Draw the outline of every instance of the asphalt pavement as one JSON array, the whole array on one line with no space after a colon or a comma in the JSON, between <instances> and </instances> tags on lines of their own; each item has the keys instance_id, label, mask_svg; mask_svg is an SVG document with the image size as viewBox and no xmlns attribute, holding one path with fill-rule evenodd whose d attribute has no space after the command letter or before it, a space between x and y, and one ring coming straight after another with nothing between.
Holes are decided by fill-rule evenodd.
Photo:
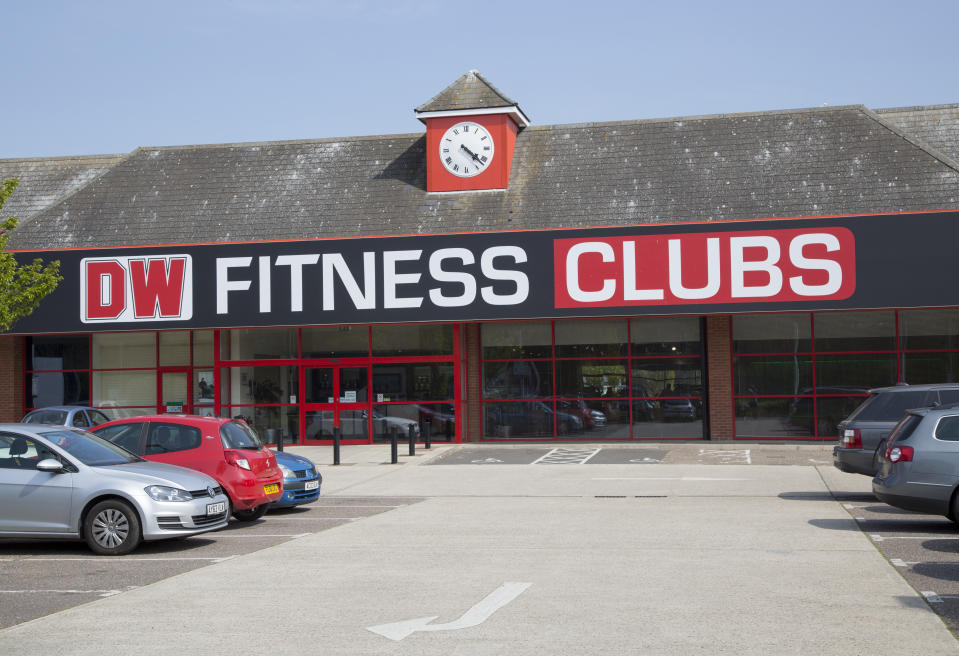
<instances>
[{"instance_id":1,"label":"asphalt pavement","mask_svg":"<svg viewBox=\"0 0 959 656\"><path fill-rule=\"evenodd\" d=\"M758 445L685 443L630 445L441 445L391 464L388 446L343 447L340 466L332 467L330 447L293 447L322 466L325 502L346 499L407 500L349 522L297 532L296 536L0 630L0 654L101 654L135 650L148 654L322 653L345 654L656 654L731 653L742 654L959 653L959 644L932 605L938 603L909 582L902 566L885 557L879 542L864 528L863 503L881 514L869 494L869 478L838 472L831 464L831 445ZM110 566L102 562L83 582L109 589ZM951 539L950 525L940 518L934 536ZM232 539L215 533L201 537L215 542ZM33 567L29 549L17 563ZM258 531L271 527L269 514ZM73 575L64 568L65 586Z\"/></svg>"}]
</instances>

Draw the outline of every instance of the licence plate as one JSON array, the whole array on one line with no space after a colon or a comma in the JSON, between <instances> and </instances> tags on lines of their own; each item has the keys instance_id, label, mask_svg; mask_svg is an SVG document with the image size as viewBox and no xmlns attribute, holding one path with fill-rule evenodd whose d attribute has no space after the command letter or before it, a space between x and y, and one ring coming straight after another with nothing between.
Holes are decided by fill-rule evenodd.
<instances>
[{"instance_id":1,"label":"licence plate","mask_svg":"<svg viewBox=\"0 0 959 656\"><path fill-rule=\"evenodd\" d=\"M304 490L316 490L319 486L319 480L313 480L311 481L306 481L304 485Z\"/></svg>"},{"instance_id":2,"label":"licence plate","mask_svg":"<svg viewBox=\"0 0 959 656\"><path fill-rule=\"evenodd\" d=\"M270 484L264 486L264 494L273 494L279 492L279 484Z\"/></svg>"},{"instance_id":3,"label":"licence plate","mask_svg":"<svg viewBox=\"0 0 959 656\"><path fill-rule=\"evenodd\" d=\"M207 515L215 515L224 513L226 510L226 503L224 502L208 504L207 503L206 512Z\"/></svg>"}]
</instances>

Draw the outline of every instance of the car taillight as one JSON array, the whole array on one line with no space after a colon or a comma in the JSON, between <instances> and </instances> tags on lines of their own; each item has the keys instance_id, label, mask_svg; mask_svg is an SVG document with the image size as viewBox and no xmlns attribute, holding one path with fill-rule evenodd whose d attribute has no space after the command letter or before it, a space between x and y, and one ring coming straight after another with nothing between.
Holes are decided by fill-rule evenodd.
<instances>
[{"instance_id":1,"label":"car taillight","mask_svg":"<svg viewBox=\"0 0 959 656\"><path fill-rule=\"evenodd\" d=\"M890 446L886 451L885 458L893 463L900 462L908 462L913 460L914 454L914 448L907 446Z\"/></svg>"},{"instance_id":2,"label":"car taillight","mask_svg":"<svg viewBox=\"0 0 959 656\"><path fill-rule=\"evenodd\" d=\"M231 465L239 467L251 471L251 467L248 459L239 457L237 453L233 451L225 450L224 455L227 463Z\"/></svg>"},{"instance_id":3,"label":"car taillight","mask_svg":"<svg viewBox=\"0 0 959 656\"><path fill-rule=\"evenodd\" d=\"M845 429L841 438L840 446L844 448L854 448L861 449L862 447L861 433L860 429Z\"/></svg>"}]
</instances>

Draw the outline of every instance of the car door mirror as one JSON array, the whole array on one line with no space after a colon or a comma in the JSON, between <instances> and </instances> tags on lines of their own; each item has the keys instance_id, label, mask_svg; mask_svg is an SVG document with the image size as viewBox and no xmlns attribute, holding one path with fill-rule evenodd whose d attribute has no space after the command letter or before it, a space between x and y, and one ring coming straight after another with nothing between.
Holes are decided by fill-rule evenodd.
<instances>
[{"instance_id":1,"label":"car door mirror","mask_svg":"<svg viewBox=\"0 0 959 656\"><path fill-rule=\"evenodd\" d=\"M64 465L54 458L48 458L38 462L36 466L36 470L52 473L61 473L65 471Z\"/></svg>"}]
</instances>

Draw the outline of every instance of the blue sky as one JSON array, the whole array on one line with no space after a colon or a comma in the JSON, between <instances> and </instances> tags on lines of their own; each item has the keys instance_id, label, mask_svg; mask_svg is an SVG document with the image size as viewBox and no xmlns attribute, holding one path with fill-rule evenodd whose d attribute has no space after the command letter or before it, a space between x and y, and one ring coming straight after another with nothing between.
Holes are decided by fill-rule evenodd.
<instances>
[{"instance_id":1,"label":"blue sky","mask_svg":"<svg viewBox=\"0 0 959 656\"><path fill-rule=\"evenodd\" d=\"M0 0L0 53L4 62L0 126L0 158L129 152L141 146L305 139L423 131L412 110L470 69L476 69L517 102L536 125L756 111L860 103L872 108L959 102L959 51L955 40L959 3L954 0L915 0L911 3L852 0L686 2L589 2L390 0L167 0L163 2L34 0Z\"/></svg>"}]
</instances>

